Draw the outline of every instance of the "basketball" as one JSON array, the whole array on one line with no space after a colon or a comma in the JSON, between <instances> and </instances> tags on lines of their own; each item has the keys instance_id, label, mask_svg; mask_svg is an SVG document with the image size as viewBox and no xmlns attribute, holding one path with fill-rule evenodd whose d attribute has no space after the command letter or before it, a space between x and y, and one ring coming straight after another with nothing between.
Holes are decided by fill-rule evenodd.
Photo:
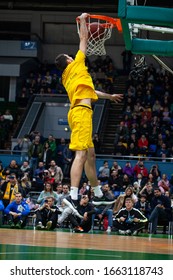
<instances>
[{"instance_id":1,"label":"basketball","mask_svg":"<svg viewBox=\"0 0 173 280\"><path fill-rule=\"evenodd\" d=\"M91 37L95 39L102 39L104 37L104 33L105 29L99 22L92 22L88 27L89 34L89 38Z\"/></svg>"}]
</instances>

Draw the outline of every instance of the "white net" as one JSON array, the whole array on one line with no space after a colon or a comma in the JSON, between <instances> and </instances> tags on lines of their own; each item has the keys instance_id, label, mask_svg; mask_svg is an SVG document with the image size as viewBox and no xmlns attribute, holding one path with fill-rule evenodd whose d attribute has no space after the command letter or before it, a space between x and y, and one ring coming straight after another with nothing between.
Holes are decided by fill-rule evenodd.
<instances>
[{"instance_id":1,"label":"white net","mask_svg":"<svg viewBox=\"0 0 173 280\"><path fill-rule=\"evenodd\" d=\"M101 56L106 54L105 43L105 41L109 39L110 38L112 33L112 28L115 26L106 20L94 19L94 22L98 21L97 22L97 30L96 28L93 33L93 30L92 25L91 18L89 18L89 22L87 23L88 29L88 41L86 55L89 56L93 55L97 55ZM77 29L79 35L80 33L80 22L77 21Z\"/></svg>"}]
</instances>

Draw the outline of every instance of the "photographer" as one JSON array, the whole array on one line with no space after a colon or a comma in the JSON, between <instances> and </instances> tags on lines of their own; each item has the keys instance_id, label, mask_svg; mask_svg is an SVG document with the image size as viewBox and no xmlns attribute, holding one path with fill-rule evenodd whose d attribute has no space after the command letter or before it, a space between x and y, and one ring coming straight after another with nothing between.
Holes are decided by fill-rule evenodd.
<instances>
[{"instance_id":1,"label":"photographer","mask_svg":"<svg viewBox=\"0 0 173 280\"><path fill-rule=\"evenodd\" d=\"M44 202L38 209L36 213L36 229L39 230L44 229L48 230L52 230L56 228L57 221L58 217L58 214L61 213L58 209L54 204L55 201L53 197L47 197L44 201Z\"/></svg>"}]
</instances>

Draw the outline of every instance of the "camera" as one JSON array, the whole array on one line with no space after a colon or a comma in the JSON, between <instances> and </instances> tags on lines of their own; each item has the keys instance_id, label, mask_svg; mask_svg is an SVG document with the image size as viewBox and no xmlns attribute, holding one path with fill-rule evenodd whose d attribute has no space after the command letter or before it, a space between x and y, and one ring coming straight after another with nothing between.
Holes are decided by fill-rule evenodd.
<instances>
[{"instance_id":1,"label":"camera","mask_svg":"<svg viewBox=\"0 0 173 280\"><path fill-rule=\"evenodd\" d=\"M49 203L48 202L47 198L46 200L44 200L45 203Z\"/></svg>"}]
</instances>

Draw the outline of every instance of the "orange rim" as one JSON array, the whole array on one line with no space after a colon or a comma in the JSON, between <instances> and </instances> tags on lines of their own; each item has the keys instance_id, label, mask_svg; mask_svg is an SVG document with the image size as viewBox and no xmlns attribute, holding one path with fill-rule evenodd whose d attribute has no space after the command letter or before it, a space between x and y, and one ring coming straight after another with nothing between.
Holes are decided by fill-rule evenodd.
<instances>
[{"instance_id":1,"label":"orange rim","mask_svg":"<svg viewBox=\"0 0 173 280\"><path fill-rule=\"evenodd\" d=\"M121 32L122 30L121 22L119 18L114 18L102 15L90 15L89 13L89 17L94 19L98 19L102 20L107 21L107 23L103 23L101 24L104 28L108 28L112 26L112 24L114 28L115 26L118 30L119 31ZM78 17L77 16L76 21L80 22L80 18Z\"/></svg>"}]
</instances>

